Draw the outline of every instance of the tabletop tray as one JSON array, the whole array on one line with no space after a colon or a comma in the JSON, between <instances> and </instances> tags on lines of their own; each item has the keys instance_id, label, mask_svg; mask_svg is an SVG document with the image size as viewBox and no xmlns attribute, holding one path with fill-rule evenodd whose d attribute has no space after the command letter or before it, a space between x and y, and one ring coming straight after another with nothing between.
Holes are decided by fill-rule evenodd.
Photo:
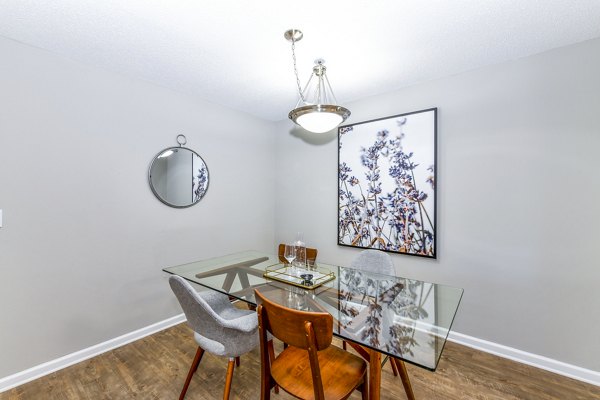
<instances>
[{"instance_id":1,"label":"tabletop tray","mask_svg":"<svg viewBox=\"0 0 600 400\"><path fill-rule=\"evenodd\" d=\"M294 275L290 273L290 269L288 264L276 264L271 266L266 267L265 272L263 275L266 278L282 282L309 290L317 288L325 283L335 279L335 275L333 272L317 266L314 269L308 270L300 268L298 274ZM313 278L309 281L307 281L303 278L299 276L303 274L312 274Z\"/></svg>"}]
</instances>

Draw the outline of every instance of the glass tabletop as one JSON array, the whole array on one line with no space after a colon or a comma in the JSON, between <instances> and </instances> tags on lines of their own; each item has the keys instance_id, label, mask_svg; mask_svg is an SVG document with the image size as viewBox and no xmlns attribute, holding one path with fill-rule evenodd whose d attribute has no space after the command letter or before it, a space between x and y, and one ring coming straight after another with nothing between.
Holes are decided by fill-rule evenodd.
<instances>
[{"instance_id":1,"label":"glass tabletop","mask_svg":"<svg viewBox=\"0 0 600 400\"><path fill-rule=\"evenodd\" d=\"M178 275L192 282L256 306L254 290L257 289L268 298L287 307L307 311L326 311L334 317L334 335L349 342L377 350L386 355L395 357L415 365L434 371L438 363L463 293L463 289L401 277L377 274L355 269L317 262L313 270L293 270L290 285L283 279L272 279L272 271L288 271L278 256L252 251L247 251L221 257L165 268L165 272ZM332 278L323 279L324 283L313 289L316 279L310 276L328 276Z\"/></svg>"}]
</instances>

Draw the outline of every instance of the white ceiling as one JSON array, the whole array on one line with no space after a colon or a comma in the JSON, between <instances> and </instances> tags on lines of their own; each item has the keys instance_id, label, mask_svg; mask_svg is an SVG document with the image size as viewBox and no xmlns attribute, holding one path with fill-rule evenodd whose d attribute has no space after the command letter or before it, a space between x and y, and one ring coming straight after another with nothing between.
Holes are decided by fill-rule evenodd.
<instances>
[{"instance_id":1,"label":"white ceiling","mask_svg":"<svg viewBox=\"0 0 600 400\"><path fill-rule=\"evenodd\" d=\"M85 63L102 67L222 104L270 120L283 120L297 101L296 82L293 74L290 44L283 37L284 30L297 27L304 32L304 39L295 45L301 79L304 83L310 74L314 59L322 57L326 60L329 79L341 103L397 89L407 85L537 53L600 36L600 0L382 0L360 1L307 0L291 2L279 0L260 1L144 0L0 0L0 35L54 52Z\"/></svg>"}]
</instances>

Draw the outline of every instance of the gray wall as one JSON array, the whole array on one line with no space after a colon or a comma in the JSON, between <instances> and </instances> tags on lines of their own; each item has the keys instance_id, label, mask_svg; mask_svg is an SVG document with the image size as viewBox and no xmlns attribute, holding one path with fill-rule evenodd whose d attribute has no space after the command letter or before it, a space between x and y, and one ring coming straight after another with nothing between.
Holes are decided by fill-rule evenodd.
<instances>
[{"instance_id":1,"label":"gray wall","mask_svg":"<svg viewBox=\"0 0 600 400\"><path fill-rule=\"evenodd\" d=\"M292 129L290 122L270 123L136 80L88 67L0 37L0 208L4 210L4 227L0 231L0 378L165 319L180 312L169 290L161 267L244 249L273 250L273 243L294 239L296 231L304 231L306 244L319 247L319 259L347 265L359 250L336 246L337 147L335 134L309 135ZM422 84L349 104L354 122L435 106L439 107L438 261L394 255L399 274L464 287L465 295L454 328L459 332L599 371L600 303L600 269L597 264L600 180L595 167L600 140L600 78L600 39L524 59ZM211 174L210 190L198 206L183 210L169 209L152 196L146 176L150 160L160 149L174 145L178 133L186 134L189 145L206 160Z\"/></svg>"},{"instance_id":2,"label":"gray wall","mask_svg":"<svg viewBox=\"0 0 600 400\"><path fill-rule=\"evenodd\" d=\"M152 324L181 312L168 287L162 267L246 249L273 250L273 171L274 158L273 125L250 116L139 81L80 64L0 37L0 207L4 212L4 227L0 229L0 378ZM204 158L210 170L210 187L204 199L196 206L181 210L166 207L154 197L147 183L147 170L153 156L161 149L176 145L175 136L181 133L187 135L188 145Z\"/></svg>"},{"instance_id":3,"label":"gray wall","mask_svg":"<svg viewBox=\"0 0 600 400\"><path fill-rule=\"evenodd\" d=\"M600 40L594 40L523 59L421 84L347 104L352 113L351 123L438 106L438 260L396 255L394 261L398 272L405 276L463 287L466 291L454 327L455 331L600 372L600 289L600 267L598 261L600 209L600 176L597 166L600 132ZM276 240L292 240L295 230L303 231L307 245L318 246L320 260L348 263L360 250L337 247L337 140L335 132L324 136L303 134L286 122L279 123L276 168Z\"/></svg>"}]
</instances>

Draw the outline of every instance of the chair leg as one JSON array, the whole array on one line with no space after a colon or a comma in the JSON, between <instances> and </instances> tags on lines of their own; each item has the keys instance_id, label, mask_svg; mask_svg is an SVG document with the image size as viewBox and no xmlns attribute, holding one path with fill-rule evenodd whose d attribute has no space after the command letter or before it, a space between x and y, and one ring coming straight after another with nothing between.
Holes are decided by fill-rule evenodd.
<instances>
[{"instance_id":1,"label":"chair leg","mask_svg":"<svg viewBox=\"0 0 600 400\"><path fill-rule=\"evenodd\" d=\"M241 366L240 365L240 357L238 356L239 357L235 357L236 368L237 367Z\"/></svg>"},{"instance_id":2,"label":"chair leg","mask_svg":"<svg viewBox=\"0 0 600 400\"><path fill-rule=\"evenodd\" d=\"M223 398L224 400L228 400L229 398L234 369L235 365L235 358L231 357L229 359L227 372L225 386Z\"/></svg>"},{"instance_id":3,"label":"chair leg","mask_svg":"<svg viewBox=\"0 0 600 400\"><path fill-rule=\"evenodd\" d=\"M368 380L366 376L365 375L364 381L362 385L361 390L362 400L368 400L369 398L369 393Z\"/></svg>"},{"instance_id":4,"label":"chair leg","mask_svg":"<svg viewBox=\"0 0 600 400\"><path fill-rule=\"evenodd\" d=\"M179 399L179 400L183 400L184 398L190 383L193 375L197 370L200 362L204 353L204 350L200 347L198 347L197 351L189 371L183 388L180 394Z\"/></svg>"},{"instance_id":5,"label":"chair leg","mask_svg":"<svg viewBox=\"0 0 600 400\"><path fill-rule=\"evenodd\" d=\"M270 400L271 391L270 384L270 378L268 377L261 377L261 392L260 399L263 400Z\"/></svg>"},{"instance_id":6,"label":"chair leg","mask_svg":"<svg viewBox=\"0 0 600 400\"><path fill-rule=\"evenodd\" d=\"M343 350L347 350L347 345L346 341L343 341L342 345L343 349Z\"/></svg>"},{"instance_id":7,"label":"chair leg","mask_svg":"<svg viewBox=\"0 0 600 400\"><path fill-rule=\"evenodd\" d=\"M398 376L398 371L394 357L389 356L389 362L392 368L394 377L395 376Z\"/></svg>"},{"instance_id":8,"label":"chair leg","mask_svg":"<svg viewBox=\"0 0 600 400\"><path fill-rule=\"evenodd\" d=\"M270 363L272 364L275 359L275 355L274 350L273 340L270 340L267 345L269 356ZM279 392L279 387L277 384L275 387L275 393L278 394Z\"/></svg>"},{"instance_id":9,"label":"chair leg","mask_svg":"<svg viewBox=\"0 0 600 400\"><path fill-rule=\"evenodd\" d=\"M415 400L415 398L410 381L407 370L405 364L402 360L394 359L396 358L391 358L392 361L395 362L397 367L408 399L411 400Z\"/></svg>"}]
</instances>

